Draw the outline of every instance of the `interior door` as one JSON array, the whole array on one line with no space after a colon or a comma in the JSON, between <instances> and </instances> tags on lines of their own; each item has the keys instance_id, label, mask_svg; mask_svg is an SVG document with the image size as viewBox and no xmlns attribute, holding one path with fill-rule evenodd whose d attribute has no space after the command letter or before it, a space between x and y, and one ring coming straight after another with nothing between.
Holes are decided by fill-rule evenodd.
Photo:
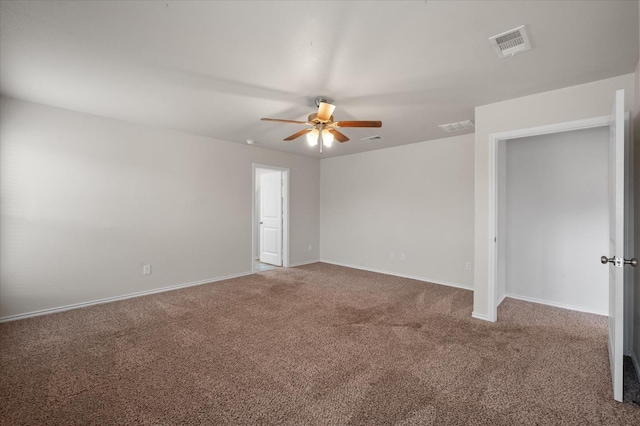
<instances>
[{"instance_id":1,"label":"interior door","mask_svg":"<svg viewBox=\"0 0 640 426\"><path fill-rule=\"evenodd\" d=\"M282 172L267 173L260 176L260 261L266 263L278 266L282 266L282 205Z\"/></svg>"},{"instance_id":2,"label":"interior door","mask_svg":"<svg viewBox=\"0 0 640 426\"><path fill-rule=\"evenodd\" d=\"M623 270L624 264L624 196L625 192L624 183L624 143L625 139L624 130L624 90L618 90L616 95L611 116L609 150L609 258L601 260L609 265L609 316L608 320L609 342L609 356L613 388L614 400L623 401L623 338L624 278Z\"/></svg>"}]
</instances>

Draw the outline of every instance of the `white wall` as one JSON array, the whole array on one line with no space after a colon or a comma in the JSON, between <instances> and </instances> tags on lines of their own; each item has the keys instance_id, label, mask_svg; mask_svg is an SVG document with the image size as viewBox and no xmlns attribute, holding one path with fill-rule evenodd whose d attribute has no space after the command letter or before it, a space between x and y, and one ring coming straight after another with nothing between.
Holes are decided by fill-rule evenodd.
<instances>
[{"instance_id":1,"label":"white wall","mask_svg":"<svg viewBox=\"0 0 640 426\"><path fill-rule=\"evenodd\" d=\"M465 270L465 262L473 262L473 135L460 136L321 160L321 257L323 261L414 277L435 282L471 287L473 272ZM402 253L406 255L406 261L399 260ZM395 259L390 259L390 252L395 253Z\"/></svg>"},{"instance_id":2,"label":"white wall","mask_svg":"<svg viewBox=\"0 0 640 426\"><path fill-rule=\"evenodd\" d=\"M629 74L612 78L515 99L477 107L475 111L476 124L475 143L475 193L474 262L475 266L474 279L474 313L477 317L488 318L488 298L489 198L489 134L601 116L610 114L616 89L626 90L626 110L632 110L634 103L634 74Z\"/></svg>"},{"instance_id":3,"label":"white wall","mask_svg":"<svg viewBox=\"0 0 640 426\"><path fill-rule=\"evenodd\" d=\"M177 132L140 126L120 121L6 98L0 99L0 188L2 202L0 206L0 318L99 299L250 272L252 265L252 163L290 168L290 262L295 264L317 260L319 256L319 160ZM152 275L142 276L142 264L152 264ZM310 243L315 249L310 252L306 249Z\"/></svg>"},{"instance_id":4,"label":"white wall","mask_svg":"<svg viewBox=\"0 0 640 426\"><path fill-rule=\"evenodd\" d=\"M603 315L608 315L608 269L599 262L599 258L609 250L608 225L608 126L511 140L506 142L506 218L505 236L506 244L506 295L513 296Z\"/></svg>"}]
</instances>

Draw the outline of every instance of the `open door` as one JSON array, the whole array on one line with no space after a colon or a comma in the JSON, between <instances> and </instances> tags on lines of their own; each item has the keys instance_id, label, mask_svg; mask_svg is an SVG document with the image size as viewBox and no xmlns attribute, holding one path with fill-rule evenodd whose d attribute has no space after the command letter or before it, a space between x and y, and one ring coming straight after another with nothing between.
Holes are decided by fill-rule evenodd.
<instances>
[{"instance_id":1,"label":"open door","mask_svg":"<svg viewBox=\"0 0 640 426\"><path fill-rule=\"evenodd\" d=\"M273 173L264 174L260 176L260 251L260 262L266 263L282 267L283 218L282 189L282 172L277 171Z\"/></svg>"},{"instance_id":2,"label":"open door","mask_svg":"<svg viewBox=\"0 0 640 426\"><path fill-rule=\"evenodd\" d=\"M616 94L611 117L610 128L609 155L609 254L601 258L602 263L609 264L609 307L608 330L609 334L608 345L614 399L621 402L623 398L623 337L624 279L623 268L625 264L624 255L624 213L625 203L624 196L625 192L624 183L624 148L625 137L624 108L624 90L618 90Z\"/></svg>"}]
</instances>

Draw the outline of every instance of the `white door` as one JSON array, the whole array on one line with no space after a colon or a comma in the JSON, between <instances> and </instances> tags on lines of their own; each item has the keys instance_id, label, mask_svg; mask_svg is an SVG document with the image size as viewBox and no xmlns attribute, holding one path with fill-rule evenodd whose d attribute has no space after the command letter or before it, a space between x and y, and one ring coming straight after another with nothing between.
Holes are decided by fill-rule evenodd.
<instances>
[{"instance_id":1,"label":"white door","mask_svg":"<svg viewBox=\"0 0 640 426\"><path fill-rule=\"evenodd\" d=\"M260 261L266 263L282 267L282 173L279 172L260 175Z\"/></svg>"},{"instance_id":2,"label":"white door","mask_svg":"<svg viewBox=\"0 0 640 426\"><path fill-rule=\"evenodd\" d=\"M613 388L614 399L622 402L623 394L623 330L624 284L623 279L624 251L624 147L625 136L624 131L624 90L617 90L610 123L609 162L609 254L601 260L609 266L609 316L608 320L609 342L609 356Z\"/></svg>"}]
</instances>

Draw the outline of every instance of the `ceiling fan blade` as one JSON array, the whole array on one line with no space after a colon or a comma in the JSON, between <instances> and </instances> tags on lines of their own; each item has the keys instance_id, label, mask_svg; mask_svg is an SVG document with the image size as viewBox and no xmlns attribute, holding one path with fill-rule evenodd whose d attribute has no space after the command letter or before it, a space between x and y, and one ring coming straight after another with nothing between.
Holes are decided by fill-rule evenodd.
<instances>
[{"instance_id":1,"label":"ceiling fan blade","mask_svg":"<svg viewBox=\"0 0 640 426\"><path fill-rule=\"evenodd\" d=\"M342 143L348 141L349 139L347 136L335 129L331 128L327 130L334 136L334 138L339 141L338 142Z\"/></svg>"},{"instance_id":2,"label":"ceiling fan blade","mask_svg":"<svg viewBox=\"0 0 640 426\"><path fill-rule=\"evenodd\" d=\"M382 127L382 122L380 121L340 121L333 124L337 127Z\"/></svg>"},{"instance_id":3,"label":"ceiling fan blade","mask_svg":"<svg viewBox=\"0 0 640 426\"><path fill-rule=\"evenodd\" d=\"M304 129L284 139L284 141L290 141L298 138L299 137L304 135L312 131L314 129Z\"/></svg>"},{"instance_id":4,"label":"ceiling fan blade","mask_svg":"<svg viewBox=\"0 0 640 426\"><path fill-rule=\"evenodd\" d=\"M302 124L306 125L309 123L305 122L292 120L281 119L267 118L261 118L262 121L268 121L279 122L297 124Z\"/></svg>"},{"instance_id":5,"label":"ceiling fan blade","mask_svg":"<svg viewBox=\"0 0 640 426\"><path fill-rule=\"evenodd\" d=\"M317 117L320 121L325 122L331 121L330 120L332 115L335 108L335 105L323 102L320 102L318 110Z\"/></svg>"}]
</instances>

